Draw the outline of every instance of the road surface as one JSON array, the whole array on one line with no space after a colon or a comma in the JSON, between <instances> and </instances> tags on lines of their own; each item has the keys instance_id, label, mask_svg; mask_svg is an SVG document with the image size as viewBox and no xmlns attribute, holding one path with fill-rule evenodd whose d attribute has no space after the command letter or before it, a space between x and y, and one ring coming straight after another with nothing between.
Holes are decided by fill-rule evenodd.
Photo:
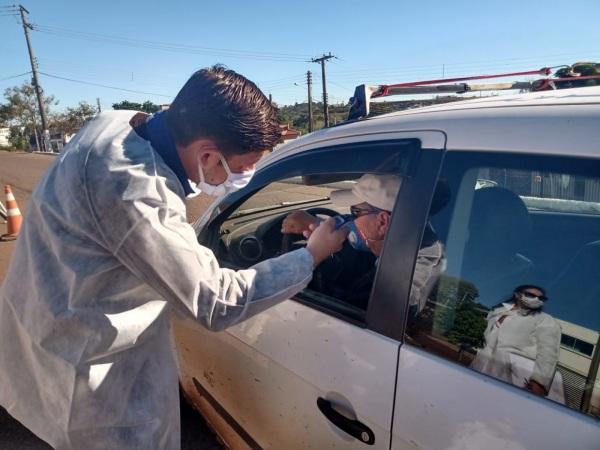
<instances>
[{"instance_id":1,"label":"road surface","mask_svg":"<svg viewBox=\"0 0 600 450\"><path fill-rule=\"evenodd\" d=\"M11 184L21 212L25 215L27 203L38 182L47 168L57 157L49 155L0 151L0 187L1 201L5 204L4 191L4 184ZM181 413L182 427L182 449L200 449L215 450L223 448L217 441L214 435L200 416L182 401ZM46 444L37 438L19 423L10 417L4 409L0 407L0 450L45 450L51 448ZM0 285L3 280L14 246L16 242L0 242ZM188 202L188 220L192 221L196 219L210 202L209 198L201 196ZM6 225L0 223L0 234L4 234L6 230Z\"/></svg>"}]
</instances>

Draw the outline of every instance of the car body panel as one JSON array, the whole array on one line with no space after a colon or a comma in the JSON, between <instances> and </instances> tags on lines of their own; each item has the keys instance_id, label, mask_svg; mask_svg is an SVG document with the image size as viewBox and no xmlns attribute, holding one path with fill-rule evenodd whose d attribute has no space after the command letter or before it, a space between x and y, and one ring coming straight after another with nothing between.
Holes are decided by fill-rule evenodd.
<instances>
[{"instance_id":1,"label":"car body panel","mask_svg":"<svg viewBox=\"0 0 600 450\"><path fill-rule=\"evenodd\" d=\"M396 393L392 445L393 450L418 449L430 450L434 449L489 450L555 449L588 450L598 447L600 432L598 421L519 389L406 344L401 347L398 370L399 380Z\"/></svg>"},{"instance_id":2,"label":"car body panel","mask_svg":"<svg viewBox=\"0 0 600 450\"><path fill-rule=\"evenodd\" d=\"M179 346L182 384L191 388L195 377L244 429L253 431L252 438L265 448L363 448L364 444L336 428L318 411L316 400L320 396L346 407L345 413L353 414L373 431L376 437L374 448L389 448L398 343L310 308L292 300L288 300L249 320L217 334L203 329L190 320L174 321L174 334ZM274 426L274 418L286 427Z\"/></svg>"}]
</instances>

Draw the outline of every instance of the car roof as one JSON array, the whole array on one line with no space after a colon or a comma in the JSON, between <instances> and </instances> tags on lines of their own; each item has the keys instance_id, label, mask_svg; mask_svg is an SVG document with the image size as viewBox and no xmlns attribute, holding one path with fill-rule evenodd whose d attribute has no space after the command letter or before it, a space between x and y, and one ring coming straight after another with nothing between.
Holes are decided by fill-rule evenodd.
<instances>
[{"instance_id":1,"label":"car roof","mask_svg":"<svg viewBox=\"0 0 600 450\"><path fill-rule=\"evenodd\" d=\"M591 87L546 91L513 95L495 96L412 109L351 122L313 132L282 145L261 163L261 167L289 155L324 146L334 145L339 141L347 142L349 138L370 135L375 139L393 138L395 133L436 131L446 135L446 150L506 151L527 153L564 154L583 156L600 157L600 86Z\"/></svg>"}]
</instances>

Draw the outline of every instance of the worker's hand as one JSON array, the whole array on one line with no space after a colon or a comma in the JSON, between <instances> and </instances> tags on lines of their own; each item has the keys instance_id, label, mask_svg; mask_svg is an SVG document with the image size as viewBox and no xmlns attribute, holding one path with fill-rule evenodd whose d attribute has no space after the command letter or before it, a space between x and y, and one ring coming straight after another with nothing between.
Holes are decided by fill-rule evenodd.
<instances>
[{"instance_id":1,"label":"worker's hand","mask_svg":"<svg viewBox=\"0 0 600 450\"><path fill-rule=\"evenodd\" d=\"M336 222L333 218L329 218L317 225L313 224L309 225L309 230L311 234L306 247L313 257L315 267L321 263L325 259L342 248L342 245L345 240L349 230L345 227L335 230Z\"/></svg>"},{"instance_id":2,"label":"worker's hand","mask_svg":"<svg viewBox=\"0 0 600 450\"><path fill-rule=\"evenodd\" d=\"M284 234L304 234L305 237L309 237L311 232L309 228L310 224L318 225L320 219L302 210L297 210L288 215L283 221L281 232Z\"/></svg>"},{"instance_id":3,"label":"worker's hand","mask_svg":"<svg viewBox=\"0 0 600 450\"><path fill-rule=\"evenodd\" d=\"M533 393L541 396L546 396L547 394L546 390L541 384L534 380L531 379L525 383L525 388Z\"/></svg>"}]
</instances>

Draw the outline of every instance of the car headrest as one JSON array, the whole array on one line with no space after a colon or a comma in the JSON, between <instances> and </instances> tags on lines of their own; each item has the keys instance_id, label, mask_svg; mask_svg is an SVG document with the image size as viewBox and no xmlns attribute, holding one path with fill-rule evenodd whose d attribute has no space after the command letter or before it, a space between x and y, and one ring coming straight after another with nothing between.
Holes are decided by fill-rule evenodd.
<instances>
[{"instance_id":1,"label":"car headrest","mask_svg":"<svg viewBox=\"0 0 600 450\"><path fill-rule=\"evenodd\" d=\"M520 250L527 241L531 231L531 223L527 207L519 196L507 189L500 187L488 187L475 190L469 224L469 246L478 245L484 249L503 254L514 253Z\"/></svg>"},{"instance_id":2,"label":"car headrest","mask_svg":"<svg viewBox=\"0 0 600 450\"><path fill-rule=\"evenodd\" d=\"M436 214L442 210L449 203L451 196L451 190L448 182L444 179L439 179L436 184L429 215L431 216Z\"/></svg>"}]
</instances>

